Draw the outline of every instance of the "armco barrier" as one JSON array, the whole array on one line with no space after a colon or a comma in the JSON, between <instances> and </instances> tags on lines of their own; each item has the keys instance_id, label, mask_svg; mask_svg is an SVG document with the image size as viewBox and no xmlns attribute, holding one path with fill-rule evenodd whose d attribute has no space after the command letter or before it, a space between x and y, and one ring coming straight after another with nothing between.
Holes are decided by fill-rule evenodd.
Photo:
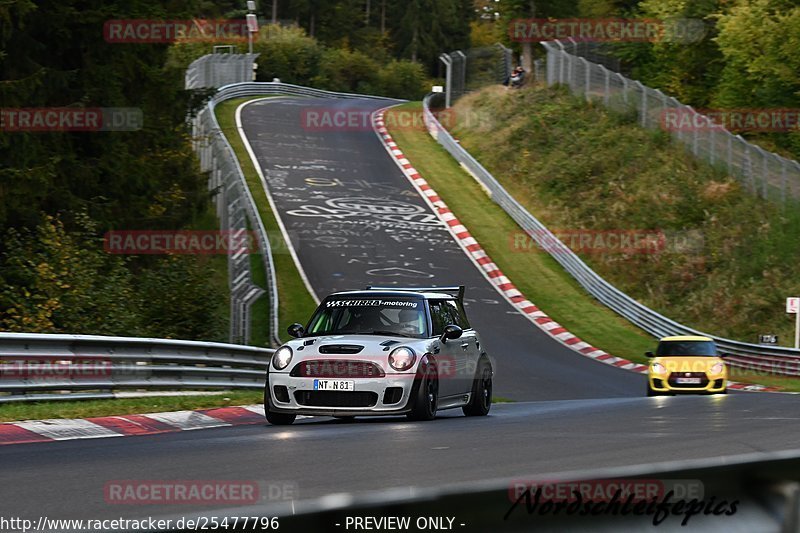
<instances>
[{"instance_id":1,"label":"armco barrier","mask_svg":"<svg viewBox=\"0 0 800 533\"><path fill-rule=\"evenodd\" d=\"M193 118L193 131L194 147L200 159L202 170L209 172L209 189L217 191L217 211L224 230L244 231L247 226L245 218L255 233L266 274L267 285L266 291L270 301L270 332L273 345L279 345L278 328L278 298L272 255L268 236L236 155L220 127L215 115L215 106L224 101L237 98L257 96L290 96L345 99L362 98L397 101L380 97L333 92L277 82L247 82L228 85L220 88L205 107ZM249 260L246 254L229 256L229 272L231 292L231 342L249 342L251 329L250 318L250 308L263 291L252 283Z\"/></svg>"},{"instance_id":2,"label":"armco barrier","mask_svg":"<svg viewBox=\"0 0 800 533\"><path fill-rule=\"evenodd\" d=\"M613 286L596 273L518 202L513 197L492 175L455 140L439 122L431 111L432 98L441 97L440 93L427 95L423 103L425 124L429 132L459 163L463 165L504 211L545 250L596 299L648 333L656 337L675 335L705 335L715 339L722 352L734 355L729 360L730 366L746 369L763 370L763 365L768 364L771 372L786 376L798 375L797 364L800 359L800 350L783 347L774 347L740 342L703 333L674 321L643 305Z\"/></svg>"},{"instance_id":3,"label":"armco barrier","mask_svg":"<svg viewBox=\"0 0 800 533\"><path fill-rule=\"evenodd\" d=\"M233 344L161 339L52 334L0 333L0 402L96 398L112 398L115 390L193 389L263 388L266 368L273 349ZM223 86L193 120L193 138L203 169L211 174L210 181L218 187L239 187L238 203L243 203L247 218L256 235L266 271L271 313L271 335L274 343L278 345L278 299L269 239L238 161L214 114L215 106L226 100L243 97L276 95L323 98L368 98L398 102L386 98L332 92L287 84L249 82ZM239 225L223 229L241 229L241 217L227 217ZM245 294L240 304L247 307L253 302ZM222 205L217 208L230 210L230 206ZM239 316L248 316L241 308ZM221 164L223 158L228 161L227 166ZM232 290L239 286L232 282Z\"/></svg>"},{"instance_id":4,"label":"armco barrier","mask_svg":"<svg viewBox=\"0 0 800 533\"><path fill-rule=\"evenodd\" d=\"M274 350L249 346L218 343L162 339L50 334L0 333L0 402L111 397L114 390L167 389L230 389L234 388L261 389L264 385L266 367Z\"/></svg>"}]
</instances>

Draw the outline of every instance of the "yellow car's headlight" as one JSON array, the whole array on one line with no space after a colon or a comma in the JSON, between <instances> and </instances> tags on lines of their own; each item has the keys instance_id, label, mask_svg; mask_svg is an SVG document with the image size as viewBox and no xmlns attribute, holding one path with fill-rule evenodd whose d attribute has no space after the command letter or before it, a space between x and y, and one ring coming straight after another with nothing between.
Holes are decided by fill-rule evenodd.
<instances>
[{"instance_id":1,"label":"yellow car's headlight","mask_svg":"<svg viewBox=\"0 0 800 533\"><path fill-rule=\"evenodd\" d=\"M657 374L661 374L666 373L666 369L665 366L659 363L653 363L651 366L651 372Z\"/></svg>"},{"instance_id":2,"label":"yellow car's headlight","mask_svg":"<svg viewBox=\"0 0 800 533\"><path fill-rule=\"evenodd\" d=\"M724 363L720 362L718 362L713 365L710 370L712 374L719 374L723 372L725 367Z\"/></svg>"}]
</instances>

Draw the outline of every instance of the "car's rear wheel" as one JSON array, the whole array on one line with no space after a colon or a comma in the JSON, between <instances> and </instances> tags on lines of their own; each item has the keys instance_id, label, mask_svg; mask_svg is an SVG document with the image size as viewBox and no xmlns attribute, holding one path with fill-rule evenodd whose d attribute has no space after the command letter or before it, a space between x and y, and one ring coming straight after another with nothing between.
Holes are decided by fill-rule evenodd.
<instances>
[{"instance_id":1,"label":"car's rear wheel","mask_svg":"<svg viewBox=\"0 0 800 533\"><path fill-rule=\"evenodd\" d=\"M411 412L407 416L409 419L417 421L425 421L434 419L438 408L438 395L439 385L438 372L435 363L429 361L425 366L421 376L417 378L418 382L416 389L416 395Z\"/></svg>"},{"instance_id":2,"label":"car's rear wheel","mask_svg":"<svg viewBox=\"0 0 800 533\"><path fill-rule=\"evenodd\" d=\"M485 359L481 359L474 379L470 401L466 406L462 407L463 413L467 416L486 416L490 410L492 401L492 369L490 364Z\"/></svg>"},{"instance_id":3,"label":"car's rear wheel","mask_svg":"<svg viewBox=\"0 0 800 533\"><path fill-rule=\"evenodd\" d=\"M280 413L272 411L272 403L269 388L269 382L267 381L264 391L264 403L265 417L268 422L273 425L290 425L296 420L296 415L292 414Z\"/></svg>"}]
</instances>

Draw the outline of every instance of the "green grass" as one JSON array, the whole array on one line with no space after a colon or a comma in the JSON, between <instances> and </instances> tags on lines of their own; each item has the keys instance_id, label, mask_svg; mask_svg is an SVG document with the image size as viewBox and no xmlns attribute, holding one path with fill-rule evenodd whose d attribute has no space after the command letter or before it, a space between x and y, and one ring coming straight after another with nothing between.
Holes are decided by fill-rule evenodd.
<instances>
[{"instance_id":1,"label":"green grass","mask_svg":"<svg viewBox=\"0 0 800 533\"><path fill-rule=\"evenodd\" d=\"M516 199L548 227L583 236L604 236L617 231L659 233L663 238L661 248L638 253L609 248L572 247L601 276L627 294L660 313L704 332L747 342L755 342L758 334L776 333L786 346L793 337L793 321L784 312L784 297L800 293L800 279L794 273L800 257L800 205L783 206L757 198L736 179L698 159L671 140L668 133L641 128L633 115L609 111L599 103L588 103L561 88L534 86L518 91L490 89L465 96L453 107L457 121L453 131L463 146L503 183Z\"/></svg>"},{"instance_id":2,"label":"green grass","mask_svg":"<svg viewBox=\"0 0 800 533\"><path fill-rule=\"evenodd\" d=\"M646 362L643 352L654 349L654 339L594 300L548 254L541 252L519 252L512 245L512 239L520 230L516 223L496 204L490 200L475 180L461 168L457 162L422 129L401 128L390 131L395 140L414 166L438 193L505 274L525 296L555 320L584 340L617 356L640 362ZM420 112L421 103L409 103L392 110Z\"/></svg>"},{"instance_id":3,"label":"green grass","mask_svg":"<svg viewBox=\"0 0 800 533\"><path fill-rule=\"evenodd\" d=\"M728 379L732 381L751 384L755 384L778 387L783 390L789 391L800 392L800 378L786 376L768 375L763 372L759 372L740 370L733 368L729 368L729 374Z\"/></svg>"},{"instance_id":4,"label":"green grass","mask_svg":"<svg viewBox=\"0 0 800 533\"><path fill-rule=\"evenodd\" d=\"M649 361L642 352L653 349L656 340L598 302L590 295L546 253L539 251L521 251L513 245L513 236L520 231L516 223L496 204L492 201L477 183L424 129L390 128L392 135L408 159L438 193L501 269L523 294L555 320L585 341L614 355L641 363ZM788 391L800 391L800 379L732 370L730 379L746 383L776 386ZM420 112L421 103L409 103L388 112ZM515 197L530 208L530 199L524 194L522 199L517 195L518 189L513 189ZM394 123L387 118L387 124Z\"/></svg>"},{"instance_id":5,"label":"green grass","mask_svg":"<svg viewBox=\"0 0 800 533\"><path fill-rule=\"evenodd\" d=\"M251 192L256 202L259 214L269 235L275 251L273 258L277 279L279 303L279 332L281 339L287 340L286 327L294 322L306 322L316 307L300 276L287 247L277 243L285 243L274 214L271 209L259 177L253 165L236 128L235 115L236 109L243 103L257 98L242 98L226 101L216 107L216 114L220 125L238 158ZM269 326L269 307L266 296L262 296L253 306L253 338L268 344L268 332L265 340L262 334ZM257 266L253 275L265 279L263 267Z\"/></svg>"},{"instance_id":6,"label":"green grass","mask_svg":"<svg viewBox=\"0 0 800 533\"><path fill-rule=\"evenodd\" d=\"M222 395L132 398L108 400L85 400L29 402L0 404L0 422L27 420L82 418L93 417L198 409L263 403L263 393L260 389L252 391L224 391Z\"/></svg>"}]
</instances>

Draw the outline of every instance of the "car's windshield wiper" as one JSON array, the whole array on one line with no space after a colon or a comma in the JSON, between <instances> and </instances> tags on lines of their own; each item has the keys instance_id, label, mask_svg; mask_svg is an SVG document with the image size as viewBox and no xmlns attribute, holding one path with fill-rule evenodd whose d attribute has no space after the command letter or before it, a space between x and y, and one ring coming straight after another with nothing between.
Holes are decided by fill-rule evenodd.
<instances>
[{"instance_id":1,"label":"car's windshield wiper","mask_svg":"<svg viewBox=\"0 0 800 533\"><path fill-rule=\"evenodd\" d=\"M371 334L376 335L382 335L397 336L415 338L417 337L414 335L396 332L390 331L380 330L376 330L371 332Z\"/></svg>"}]
</instances>

